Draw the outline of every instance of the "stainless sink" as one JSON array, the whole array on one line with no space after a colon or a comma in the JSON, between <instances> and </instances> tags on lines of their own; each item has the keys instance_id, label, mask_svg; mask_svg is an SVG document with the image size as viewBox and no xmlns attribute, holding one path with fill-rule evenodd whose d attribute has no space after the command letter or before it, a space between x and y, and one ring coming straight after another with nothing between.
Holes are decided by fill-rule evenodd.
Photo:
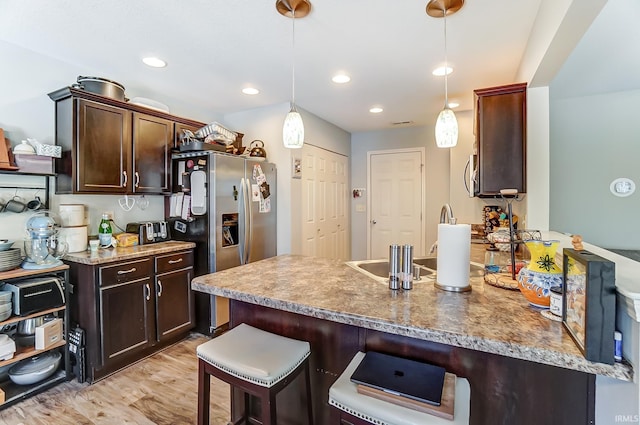
<instances>
[{"instance_id":1,"label":"stainless sink","mask_svg":"<svg viewBox=\"0 0 640 425\"><path fill-rule=\"evenodd\" d=\"M424 267L433 270L437 270L437 257L429 257L425 258L420 258L414 259L413 263ZM472 277L479 276L483 276L484 272L484 266L480 264L475 263L471 262L470 265L470 276Z\"/></svg>"},{"instance_id":2,"label":"stainless sink","mask_svg":"<svg viewBox=\"0 0 640 425\"><path fill-rule=\"evenodd\" d=\"M382 281L388 280L388 269L389 271L388 261L384 259L378 260L366 260L345 262L347 265L372 277ZM437 257L426 257L422 258L414 258L413 264L420 267L421 276L420 281L424 280L433 280L437 271ZM470 263L470 277L481 277L484 273L484 268L482 264Z\"/></svg>"}]
</instances>

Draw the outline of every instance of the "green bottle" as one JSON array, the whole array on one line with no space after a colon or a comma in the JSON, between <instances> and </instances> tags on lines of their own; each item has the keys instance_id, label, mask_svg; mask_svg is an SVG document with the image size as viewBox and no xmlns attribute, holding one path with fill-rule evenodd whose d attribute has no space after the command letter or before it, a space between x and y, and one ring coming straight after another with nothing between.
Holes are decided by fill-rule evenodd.
<instances>
[{"instance_id":1,"label":"green bottle","mask_svg":"<svg viewBox=\"0 0 640 425\"><path fill-rule=\"evenodd\" d=\"M112 233L113 233L109 217L109 215L105 213L102 217L99 227L98 234L99 232L99 241L101 246L106 247L111 246Z\"/></svg>"}]
</instances>

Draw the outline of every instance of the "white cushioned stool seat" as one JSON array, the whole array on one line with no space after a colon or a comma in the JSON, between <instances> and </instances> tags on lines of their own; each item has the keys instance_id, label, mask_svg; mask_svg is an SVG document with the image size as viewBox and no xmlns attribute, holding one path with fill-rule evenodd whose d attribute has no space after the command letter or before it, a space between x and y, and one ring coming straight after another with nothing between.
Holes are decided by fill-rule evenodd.
<instances>
[{"instance_id":1,"label":"white cushioned stool seat","mask_svg":"<svg viewBox=\"0 0 640 425\"><path fill-rule=\"evenodd\" d=\"M212 365L232 375L265 387L271 387L297 368L310 354L310 347L309 343L266 332L243 323L235 327L228 332L197 347L197 356Z\"/></svg>"},{"instance_id":2,"label":"white cushioned stool seat","mask_svg":"<svg viewBox=\"0 0 640 425\"><path fill-rule=\"evenodd\" d=\"M329 393L329 404L351 415L376 425L446 425L469 424L470 387L468 381L463 378L456 378L455 391L454 420L450 420L414 410L358 393L356 385L349 380L351 376L364 357L365 353L359 352L354 357L346 369L331 387Z\"/></svg>"},{"instance_id":3,"label":"white cushioned stool seat","mask_svg":"<svg viewBox=\"0 0 640 425\"><path fill-rule=\"evenodd\" d=\"M210 425L210 375L230 384L234 392L239 391L243 394L244 409L233 396L232 401L236 400L232 409L232 424L259 423L266 425L276 425L277 419L276 395L303 374L305 381L305 399L301 399L302 407L306 406L307 413L306 424L314 425L310 376L310 344L306 341L301 341L270 333L242 323L220 336L198 346L196 350L198 361L198 402L197 425ZM260 399L259 412L251 408L251 396ZM255 417L256 412L260 417Z\"/></svg>"}]
</instances>

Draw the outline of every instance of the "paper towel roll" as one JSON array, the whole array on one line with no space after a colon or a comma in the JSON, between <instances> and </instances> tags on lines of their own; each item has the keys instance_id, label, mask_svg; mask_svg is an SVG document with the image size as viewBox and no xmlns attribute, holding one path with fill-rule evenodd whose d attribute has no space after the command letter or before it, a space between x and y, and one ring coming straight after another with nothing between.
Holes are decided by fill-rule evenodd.
<instances>
[{"instance_id":1,"label":"paper towel roll","mask_svg":"<svg viewBox=\"0 0 640 425\"><path fill-rule=\"evenodd\" d=\"M470 289L469 279L470 263L471 226L468 224L438 224L437 272L437 286L441 289L456 291L461 291Z\"/></svg>"}]
</instances>

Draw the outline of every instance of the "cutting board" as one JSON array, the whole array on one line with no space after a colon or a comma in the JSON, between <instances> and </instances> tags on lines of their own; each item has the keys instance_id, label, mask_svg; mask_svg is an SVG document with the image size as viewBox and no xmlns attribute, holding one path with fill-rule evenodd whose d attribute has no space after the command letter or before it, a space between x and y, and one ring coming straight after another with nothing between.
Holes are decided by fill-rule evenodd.
<instances>
[{"instance_id":1,"label":"cutting board","mask_svg":"<svg viewBox=\"0 0 640 425\"><path fill-rule=\"evenodd\" d=\"M9 140L4 138L4 132L2 128L0 128L0 169L5 170L16 170L19 168L12 164L11 157L11 148Z\"/></svg>"},{"instance_id":2,"label":"cutting board","mask_svg":"<svg viewBox=\"0 0 640 425\"><path fill-rule=\"evenodd\" d=\"M422 402L417 401L406 397L390 394L384 391L362 385L357 385L357 389L358 393L414 410L440 417L450 420L454 420L454 405L455 391L456 375L449 373L445 373L445 377L443 386L443 390L440 407Z\"/></svg>"}]
</instances>

